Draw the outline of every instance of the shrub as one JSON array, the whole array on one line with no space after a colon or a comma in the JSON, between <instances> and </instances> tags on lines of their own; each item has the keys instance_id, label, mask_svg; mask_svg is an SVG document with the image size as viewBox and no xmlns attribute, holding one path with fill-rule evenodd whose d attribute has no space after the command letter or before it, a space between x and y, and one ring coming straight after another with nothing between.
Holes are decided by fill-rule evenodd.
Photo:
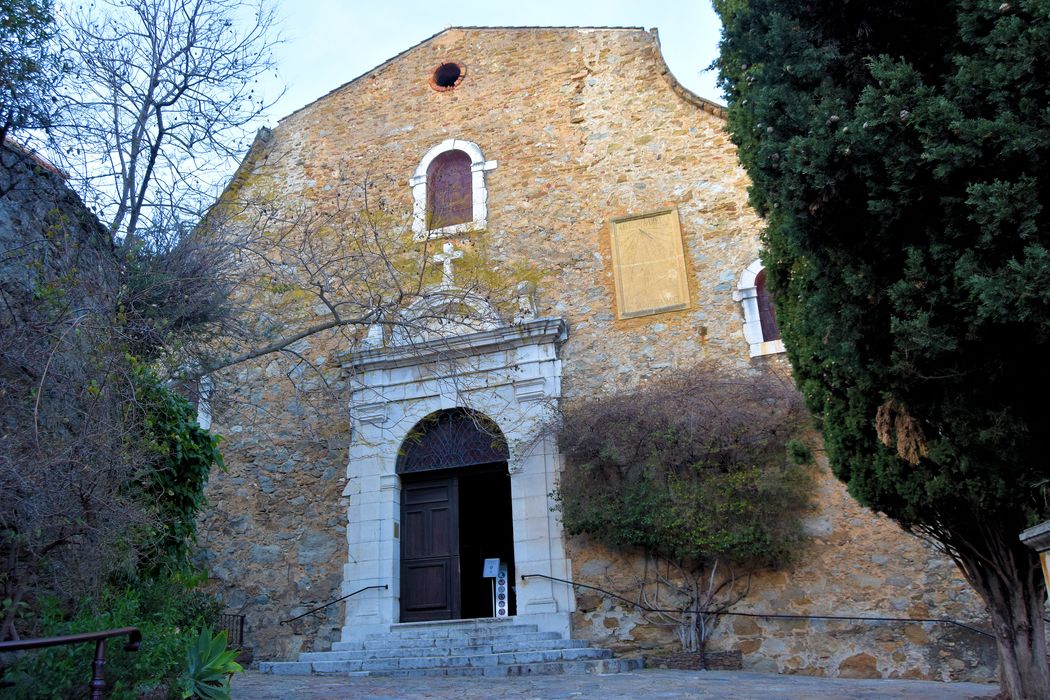
<instances>
[{"instance_id":1,"label":"shrub","mask_svg":"<svg viewBox=\"0 0 1050 700\"><path fill-rule=\"evenodd\" d=\"M133 362L135 401L126 411L139 413L128 417L128 422L141 424L142 429L135 437L147 460L137 472L129 485L136 497L150 512L149 525L136 544L140 554L140 567L147 574L161 571L173 564L177 567L187 564L189 549L196 536L196 518L205 501L204 491L212 466L226 469L218 447L219 439L197 425L197 410L184 398L161 382L153 371L137 362Z\"/></svg>"},{"instance_id":2,"label":"shrub","mask_svg":"<svg viewBox=\"0 0 1050 700\"><path fill-rule=\"evenodd\" d=\"M230 680L234 673L242 672L243 668L235 661L238 651L227 649L227 632L223 630L217 634L213 634L210 629L202 629L199 638L187 649L187 662L186 671L180 679L181 698L199 698L203 700L230 700Z\"/></svg>"},{"instance_id":3,"label":"shrub","mask_svg":"<svg viewBox=\"0 0 1050 700\"><path fill-rule=\"evenodd\" d=\"M106 680L108 695L112 700L137 699L143 693L160 688L173 689L186 664L186 649L197 641L199 630L215 625L220 609L219 601L197 588L200 580L195 577L178 576L168 580L155 580L140 584L135 588L106 588L98 600L84 599L71 615L66 615L54 597L41 602L37 623L43 636L55 636L130 626L138 627L143 634L139 651L128 652L123 649L126 639L114 638L107 642ZM5 679L14 681L13 699L41 698L60 700L84 697L91 675L94 643L62 646L27 652L7 673Z\"/></svg>"},{"instance_id":4,"label":"shrub","mask_svg":"<svg viewBox=\"0 0 1050 700\"><path fill-rule=\"evenodd\" d=\"M701 365L672 381L652 382L631 392L582 400L566 405L557 428L558 444L567 461L555 496L569 535L586 535L615 548L641 547L653 562L639 588L642 602L669 588L682 609L674 618L686 649L701 647L718 614L744 596L749 574L758 569L786 565L798 550L802 539L800 515L808 504L809 472L799 464L809 451L797 439L807 419L798 394L775 375L737 375L712 365Z\"/></svg>"}]
</instances>

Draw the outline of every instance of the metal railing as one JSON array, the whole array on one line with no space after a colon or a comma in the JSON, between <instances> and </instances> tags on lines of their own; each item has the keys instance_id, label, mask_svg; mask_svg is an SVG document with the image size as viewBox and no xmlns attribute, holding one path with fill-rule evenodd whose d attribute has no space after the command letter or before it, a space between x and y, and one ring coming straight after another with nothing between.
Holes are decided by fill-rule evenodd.
<instances>
[{"instance_id":1,"label":"metal railing","mask_svg":"<svg viewBox=\"0 0 1050 700\"><path fill-rule=\"evenodd\" d=\"M878 616L848 615L819 615L706 610L702 609L694 612L705 614L771 619L856 621L861 622L893 622L936 623L952 625L982 636L994 638L992 633L949 618L913 618ZM589 589L619 600L645 612L668 613L681 613L682 609L660 609L647 606L601 588L541 574L528 574L520 576L523 580L531 578L541 578L559 582L576 587Z\"/></svg>"},{"instance_id":2,"label":"metal railing","mask_svg":"<svg viewBox=\"0 0 1050 700\"><path fill-rule=\"evenodd\" d=\"M45 638L0 642L0 653L43 648L54 646L92 642L96 644L93 665L92 679L90 683L91 700L103 700L106 684L104 678L106 640L115 637L128 636L128 642L124 648L128 651L137 651L141 643L141 633L135 626L95 632Z\"/></svg>"},{"instance_id":3,"label":"metal railing","mask_svg":"<svg viewBox=\"0 0 1050 700\"><path fill-rule=\"evenodd\" d=\"M388 585L385 584L381 585L373 585L365 587L346 595L328 602L320 606L311 609L295 617L280 621L280 625L286 624L315 613L337 603L347 599L362 592L373 589L388 589Z\"/></svg>"}]
</instances>

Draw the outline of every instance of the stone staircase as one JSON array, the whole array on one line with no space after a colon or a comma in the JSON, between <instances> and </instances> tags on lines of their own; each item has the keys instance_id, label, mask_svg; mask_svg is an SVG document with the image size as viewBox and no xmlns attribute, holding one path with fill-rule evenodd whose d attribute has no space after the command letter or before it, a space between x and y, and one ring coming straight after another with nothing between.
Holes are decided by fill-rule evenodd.
<instances>
[{"instance_id":1,"label":"stone staircase","mask_svg":"<svg viewBox=\"0 0 1050 700\"><path fill-rule=\"evenodd\" d=\"M515 676L569 673L615 673L636 670L642 667L641 659L613 659L611 650L590 648L586 641L567 639L554 632L540 632L536 625L518 624L506 620L481 619L445 622L411 623L395 625L389 634L373 634L363 641L334 642L332 651L302 653L296 662L260 662L260 671L278 674L376 675L404 677L449 676Z\"/></svg>"}]
</instances>

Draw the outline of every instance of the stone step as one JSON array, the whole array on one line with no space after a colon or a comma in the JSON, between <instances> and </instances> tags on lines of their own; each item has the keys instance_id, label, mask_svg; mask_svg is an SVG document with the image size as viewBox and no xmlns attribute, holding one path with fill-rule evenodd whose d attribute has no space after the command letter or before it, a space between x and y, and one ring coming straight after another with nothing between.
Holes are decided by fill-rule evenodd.
<instances>
[{"instance_id":1,"label":"stone step","mask_svg":"<svg viewBox=\"0 0 1050 700\"><path fill-rule=\"evenodd\" d=\"M334 647L332 651L324 652L304 652L299 656L299 661L334 660L358 660L391 657L416 656L424 653L429 656L455 656L534 651L558 648L583 648L589 646L585 640L563 640L557 635L530 640L515 639L479 644L453 644L447 643L424 647L410 644L375 646L369 645L365 648L346 649Z\"/></svg>"},{"instance_id":2,"label":"stone step","mask_svg":"<svg viewBox=\"0 0 1050 700\"><path fill-rule=\"evenodd\" d=\"M401 670L385 672L369 672L368 675L410 678L421 677L449 677L472 676L499 677L541 675L553 675L573 673L607 674L632 672L643 668L642 659L621 659L611 658L606 659L536 663L505 666L425 669L413 670Z\"/></svg>"},{"instance_id":3,"label":"stone step","mask_svg":"<svg viewBox=\"0 0 1050 700\"><path fill-rule=\"evenodd\" d=\"M296 662L284 661L259 661L259 669L261 673L270 673L276 675L308 675L312 673L312 668L310 662L294 661Z\"/></svg>"},{"instance_id":4,"label":"stone step","mask_svg":"<svg viewBox=\"0 0 1050 700\"><path fill-rule=\"evenodd\" d=\"M397 658L392 657L351 661L311 661L314 672L322 673L351 671L366 671L375 672L391 670L417 670L437 668L446 668L489 667L501 665L514 665L611 658L611 651L604 649L585 648L552 648L536 651L509 652L497 654L479 654L455 656L408 656Z\"/></svg>"},{"instance_id":5,"label":"stone step","mask_svg":"<svg viewBox=\"0 0 1050 700\"><path fill-rule=\"evenodd\" d=\"M518 642L526 642L561 639L561 635L555 632L534 632L494 635L471 635L410 639L379 636L362 641L336 642L332 644L332 651L355 651L367 649L375 649L426 648L452 644L465 645L502 644L512 644Z\"/></svg>"},{"instance_id":6,"label":"stone step","mask_svg":"<svg viewBox=\"0 0 1050 700\"><path fill-rule=\"evenodd\" d=\"M554 632L540 632L536 625L515 624L511 620L473 620L396 624L388 634L371 634L363 640L334 643L329 652L305 652L294 662L260 662L260 670L267 673L288 674L377 675L404 677L451 676L512 676L566 673L618 673L642 668L642 661L635 659L613 659L610 650L591 648L586 641L566 639Z\"/></svg>"},{"instance_id":7,"label":"stone step","mask_svg":"<svg viewBox=\"0 0 1050 700\"><path fill-rule=\"evenodd\" d=\"M368 635L366 639L387 639L391 637L406 639L428 639L467 635L472 636L499 635L512 635L538 632L538 626L533 624L519 624L503 620L466 620L464 621L450 621L439 623L430 622L420 623L401 623L392 625L389 633L377 633Z\"/></svg>"},{"instance_id":8,"label":"stone step","mask_svg":"<svg viewBox=\"0 0 1050 700\"><path fill-rule=\"evenodd\" d=\"M583 647L564 648L501 653L497 654L478 654L454 656L414 656L348 660L316 657L325 656L324 652L312 654L310 660L302 659L297 662L266 662L260 665L261 671L274 673L300 673L339 674L363 672L382 673L397 671L467 668L489 668L499 666L524 666L537 664L562 663L591 660L606 660L612 657L611 650Z\"/></svg>"},{"instance_id":9,"label":"stone step","mask_svg":"<svg viewBox=\"0 0 1050 700\"><path fill-rule=\"evenodd\" d=\"M565 648L535 651L529 651L511 652L495 654L498 659L498 665L513 665L582 660L600 660L612 658L612 651L604 648L594 648L586 647Z\"/></svg>"}]
</instances>

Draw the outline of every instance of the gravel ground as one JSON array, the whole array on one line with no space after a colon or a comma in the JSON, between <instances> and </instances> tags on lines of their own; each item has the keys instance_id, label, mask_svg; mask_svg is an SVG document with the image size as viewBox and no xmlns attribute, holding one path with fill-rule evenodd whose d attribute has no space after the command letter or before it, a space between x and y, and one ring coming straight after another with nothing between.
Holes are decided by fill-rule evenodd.
<instances>
[{"instance_id":1,"label":"gravel ground","mask_svg":"<svg viewBox=\"0 0 1050 700\"><path fill-rule=\"evenodd\" d=\"M997 686L971 683L947 683L897 680L849 680L741 672L644 670L639 672L604 675L564 675L509 678L463 678L397 679L377 677L313 676L276 676L251 672L235 677L232 686L234 700L388 700L394 698L476 700L495 698L549 700L574 699L618 700L688 698L717 698L727 700L878 700L904 699L917 700L964 700L993 697L997 692Z\"/></svg>"}]
</instances>

